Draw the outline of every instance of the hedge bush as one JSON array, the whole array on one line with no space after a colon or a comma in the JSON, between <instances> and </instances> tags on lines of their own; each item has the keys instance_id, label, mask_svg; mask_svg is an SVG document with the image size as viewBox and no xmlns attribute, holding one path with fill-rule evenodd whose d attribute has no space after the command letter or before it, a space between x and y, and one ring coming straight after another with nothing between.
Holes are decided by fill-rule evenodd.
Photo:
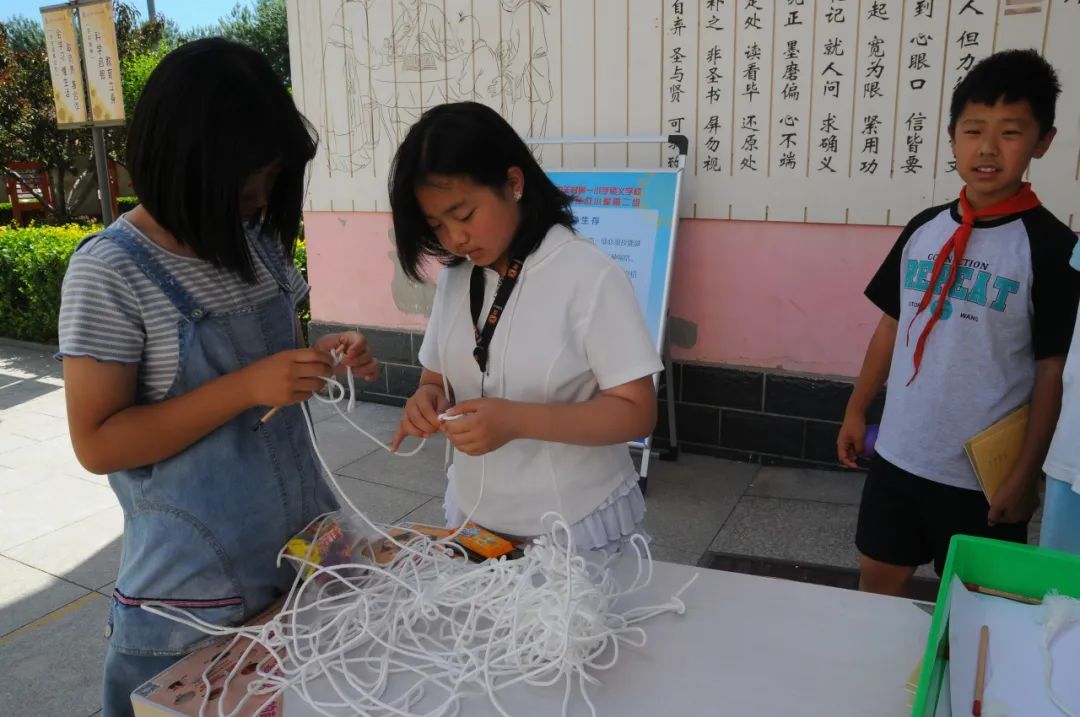
<instances>
[{"instance_id":1,"label":"hedge bush","mask_svg":"<svg viewBox=\"0 0 1080 717\"><path fill-rule=\"evenodd\" d=\"M298 241L296 245L294 256L294 263L303 276L306 281L308 279L306 243L303 241ZM304 336L306 342L308 338L308 325L311 319L310 310L310 297L306 296L298 307L298 312Z\"/></svg>"},{"instance_id":2,"label":"hedge bush","mask_svg":"<svg viewBox=\"0 0 1080 717\"><path fill-rule=\"evenodd\" d=\"M69 258L80 239L92 231L90 227L79 225L52 226L32 225L24 228L0 227L0 335L21 340L55 343L57 339L57 321L60 303L60 289Z\"/></svg>"},{"instance_id":3,"label":"hedge bush","mask_svg":"<svg viewBox=\"0 0 1080 717\"><path fill-rule=\"evenodd\" d=\"M0 226L0 336L22 340L53 344L57 343L58 321L62 281L71 255L81 238L101 229L101 225L84 225L72 224L61 226L32 225L28 227ZM302 242L297 245L294 262L306 279L306 247ZM300 307L301 320L305 329L311 315L307 300Z\"/></svg>"},{"instance_id":4,"label":"hedge bush","mask_svg":"<svg viewBox=\"0 0 1080 717\"><path fill-rule=\"evenodd\" d=\"M0 225L7 225L12 224L14 220L11 202L0 202ZM138 205L138 197L130 196L117 197L118 207L121 213L128 211ZM41 217L37 213L34 217Z\"/></svg>"}]
</instances>

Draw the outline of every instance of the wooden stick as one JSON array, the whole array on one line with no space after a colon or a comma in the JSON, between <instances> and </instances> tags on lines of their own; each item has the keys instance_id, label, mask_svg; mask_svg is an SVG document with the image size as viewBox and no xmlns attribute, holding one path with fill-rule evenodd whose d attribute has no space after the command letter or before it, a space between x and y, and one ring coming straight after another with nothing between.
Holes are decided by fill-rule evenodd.
<instances>
[{"instance_id":1,"label":"wooden stick","mask_svg":"<svg viewBox=\"0 0 1080 717\"><path fill-rule=\"evenodd\" d=\"M280 408L280 406L271 409L260 418L252 427L252 431L256 431L260 429L264 423L268 421L277 413Z\"/></svg>"},{"instance_id":2,"label":"wooden stick","mask_svg":"<svg viewBox=\"0 0 1080 717\"><path fill-rule=\"evenodd\" d=\"M1042 600L1038 598L1034 598L1018 594L982 586L972 583L963 583L968 590L992 596L1004 598L1031 605L1042 605Z\"/></svg>"},{"instance_id":3,"label":"wooden stick","mask_svg":"<svg viewBox=\"0 0 1080 717\"><path fill-rule=\"evenodd\" d=\"M989 629L987 625L983 625L980 632L980 639L979 643L974 698L972 709L972 714L976 717L980 717L981 713L984 690L987 658L989 641Z\"/></svg>"}]
</instances>

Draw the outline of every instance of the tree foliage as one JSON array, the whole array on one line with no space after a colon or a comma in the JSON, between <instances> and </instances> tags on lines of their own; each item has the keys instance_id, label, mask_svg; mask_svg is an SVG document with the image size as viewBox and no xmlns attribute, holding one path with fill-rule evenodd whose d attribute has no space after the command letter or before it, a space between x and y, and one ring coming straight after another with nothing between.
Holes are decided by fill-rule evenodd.
<instances>
[{"instance_id":1,"label":"tree foliage","mask_svg":"<svg viewBox=\"0 0 1080 717\"><path fill-rule=\"evenodd\" d=\"M242 42L258 50L267 57L286 85L291 83L286 9L285 0L254 0L253 7L238 3L217 24L193 30L189 37L222 36Z\"/></svg>"},{"instance_id":2,"label":"tree foliage","mask_svg":"<svg viewBox=\"0 0 1080 717\"><path fill-rule=\"evenodd\" d=\"M73 169L76 161L92 152L89 132L83 130L63 131L57 128L43 31L35 35L31 23L22 17L0 25L0 166L15 161L38 161L56 173L60 180ZM61 217L67 216L64 192L53 192L53 213Z\"/></svg>"},{"instance_id":3,"label":"tree foliage","mask_svg":"<svg viewBox=\"0 0 1080 717\"><path fill-rule=\"evenodd\" d=\"M75 168L89 162L92 170L92 139L89 129L61 130L57 128L43 27L37 19L18 16L0 22L0 167L17 160L42 162L60 187ZM150 74L164 55L180 44L196 37L220 35L248 44L264 54L287 85L290 81L287 21L284 0L255 0L252 6L237 4L215 25L181 34L174 22L159 17L153 22L144 22L132 0L120 0L113 3L125 112L130 116ZM105 131L110 157L123 164L126 153L126 128L120 127ZM70 216L63 193L54 191L52 213L56 219L65 220Z\"/></svg>"},{"instance_id":4,"label":"tree foliage","mask_svg":"<svg viewBox=\"0 0 1080 717\"><path fill-rule=\"evenodd\" d=\"M59 187L64 186L65 177L75 171L76 166L92 159L92 139L89 129L60 130L57 126L44 32L40 23L26 17L18 16L0 23L0 166L15 161L34 161L43 163ZM143 70L145 63L140 64L137 59L155 53L168 44L169 36L175 37L175 27L163 21L142 22L138 10L128 2L115 2L113 8L123 85L142 86L123 77L125 66ZM121 127L106 131L106 139L111 157L121 161L126 154L126 130ZM55 218L65 220L69 215L64 192L54 190L51 210ZM125 108L128 112L127 97L125 92Z\"/></svg>"}]
</instances>

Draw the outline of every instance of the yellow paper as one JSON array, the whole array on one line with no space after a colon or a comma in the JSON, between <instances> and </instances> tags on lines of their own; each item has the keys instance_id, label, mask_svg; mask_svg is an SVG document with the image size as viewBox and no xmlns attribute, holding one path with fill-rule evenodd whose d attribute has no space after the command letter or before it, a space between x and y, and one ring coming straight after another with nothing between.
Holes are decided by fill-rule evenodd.
<instances>
[{"instance_id":1,"label":"yellow paper","mask_svg":"<svg viewBox=\"0 0 1080 717\"><path fill-rule=\"evenodd\" d=\"M912 671L905 684L905 690L908 694L907 701L907 707L912 707L914 703L914 699L918 689L919 679L922 667L922 659L920 658L915 664Z\"/></svg>"},{"instance_id":2,"label":"yellow paper","mask_svg":"<svg viewBox=\"0 0 1080 717\"><path fill-rule=\"evenodd\" d=\"M1025 405L989 427L967 441L964 447L982 489L988 500L992 499L1015 465L1020 453L1027 428L1029 408Z\"/></svg>"}]
</instances>

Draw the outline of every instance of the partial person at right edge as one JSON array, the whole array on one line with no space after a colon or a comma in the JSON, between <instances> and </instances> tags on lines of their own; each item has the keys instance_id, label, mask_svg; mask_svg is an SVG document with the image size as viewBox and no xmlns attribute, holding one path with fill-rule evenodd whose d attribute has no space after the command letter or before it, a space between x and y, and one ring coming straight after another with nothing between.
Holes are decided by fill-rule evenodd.
<instances>
[{"instance_id":1,"label":"partial person at right edge","mask_svg":"<svg viewBox=\"0 0 1080 717\"><path fill-rule=\"evenodd\" d=\"M1047 477L1040 546L1080 554L1080 332L1074 328L1072 343L1064 369L1062 409L1044 468ZM1080 242L1074 249L1070 263L1072 268L1080 273Z\"/></svg>"},{"instance_id":2,"label":"partial person at right edge","mask_svg":"<svg viewBox=\"0 0 1080 717\"><path fill-rule=\"evenodd\" d=\"M1038 503L1037 483L1061 406L1062 374L1080 295L1080 283L1066 264L1077 237L1045 208L1023 180L1031 160L1045 156L1054 137L1055 103L1061 89L1053 68L1033 50L999 52L979 62L953 92L948 131L958 174L966 182L958 201L925 210L910 221L865 292L884 313L869 345L838 439L838 458L852 468L864 444L867 405L891 376L883 418L862 497L856 536L861 568L860 589L901 596L918 566L931 562L940 576L951 537L958 533L1026 543L1028 523ZM1017 463L989 506L964 451L964 442L1024 404L1030 404L1029 423Z\"/></svg>"}]
</instances>

